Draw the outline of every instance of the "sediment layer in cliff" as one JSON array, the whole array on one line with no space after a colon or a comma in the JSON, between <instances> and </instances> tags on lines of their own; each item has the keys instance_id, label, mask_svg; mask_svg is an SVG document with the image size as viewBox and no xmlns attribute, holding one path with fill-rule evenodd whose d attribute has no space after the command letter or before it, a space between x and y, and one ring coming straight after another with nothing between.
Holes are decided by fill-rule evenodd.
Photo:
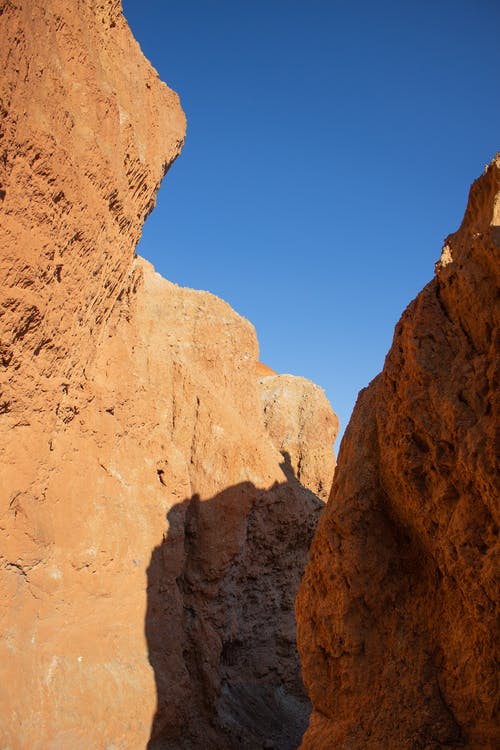
<instances>
[{"instance_id":1,"label":"sediment layer in cliff","mask_svg":"<svg viewBox=\"0 0 500 750\"><path fill-rule=\"evenodd\" d=\"M361 393L342 444L331 496L318 528L297 603L298 637L305 682L315 708L302 746L303 750L350 750L467 748L477 750L498 748L500 741L498 721L498 630L499 496L497 452L499 339L498 313L500 205L500 157L496 158L472 187L462 227L447 239L434 278L405 311L395 330L394 340L382 373Z\"/></svg>"},{"instance_id":2,"label":"sediment layer in cliff","mask_svg":"<svg viewBox=\"0 0 500 750\"><path fill-rule=\"evenodd\" d=\"M33 0L29 3L0 2L1 63L0 226L0 389L0 525L3 541L0 557L0 737L11 750L62 748L261 748L266 741L278 750L297 747L311 708L302 685L295 644L294 599L322 502L314 493L329 484L332 467L315 460L333 440L338 422L318 390L310 382L272 374L273 382L293 388L294 398L273 405L272 429L266 429L264 388L254 328L223 302L209 294L180 288L162 279L134 253L144 218L152 207L159 182L183 144L185 121L177 96L161 83L131 35L118 2ZM312 441L305 442L301 408L319 425Z\"/></svg>"}]
</instances>

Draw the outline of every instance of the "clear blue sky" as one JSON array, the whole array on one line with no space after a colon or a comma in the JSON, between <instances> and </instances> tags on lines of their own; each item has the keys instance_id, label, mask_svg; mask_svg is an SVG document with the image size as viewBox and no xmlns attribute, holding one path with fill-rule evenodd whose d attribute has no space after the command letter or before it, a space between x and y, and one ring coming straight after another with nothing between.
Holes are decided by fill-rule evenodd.
<instances>
[{"instance_id":1,"label":"clear blue sky","mask_svg":"<svg viewBox=\"0 0 500 750\"><path fill-rule=\"evenodd\" d=\"M138 249L166 278L183 285L208 290L222 297L257 327L262 360L279 372L303 375L323 386L345 429L358 391L379 372L392 339L393 328L407 304L430 279L445 236L459 227L470 184L500 147L500 3L496 0L424 0L420 2L357 0L175 0L124 0L124 12L137 39L164 81L178 92L189 123L184 151L165 179L155 210L148 220Z\"/></svg>"}]
</instances>

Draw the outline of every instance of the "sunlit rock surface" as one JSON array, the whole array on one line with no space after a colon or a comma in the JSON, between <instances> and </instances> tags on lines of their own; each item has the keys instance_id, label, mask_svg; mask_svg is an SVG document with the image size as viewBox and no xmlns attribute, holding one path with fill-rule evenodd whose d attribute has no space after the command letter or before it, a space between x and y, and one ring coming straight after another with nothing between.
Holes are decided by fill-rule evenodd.
<instances>
[{"instance_id":1,"label":"sunlit rock surface","mask_svg":"<svg viewBox=\"0 0 500 750\"><path fill-rule=\"evenodd\" d=\"M299 647L305 682L315 708L302 750L351 750L467 748L471 750L492 750L500 746L498 715L498 529L499 525L498 444L498 308L500 200L500 157L496 158L472 187L463 223L456 233L447 238L434 278L402 314L383 371L360 395L341 447L332 494L317 531L297 605Z\"/></svg>"},{"instance_id":2,"label":"sunlit rock surface","mask_svg":"<svg viewBox=\"0 0 500 750\"><path fill-rule=\"evenodd\" d=\"M335 461L332 446L339 429L339 424L322 389L304 378L289 375L265 374L259 378L259 392L266 428L279 451L289 455L294 473L301 483L324 501L328 499L335 468Z\"/></svg>"},{"instance_id":3,"label":"sunlit rock surface","mask_svg":"<svg viewBox=\"0 0 500 750\"><path fill-rule=\"evenodd\" d=\"M0 162L0 457L3 477L0 486L0 740L9 750L136 750L146 748L297 748L311 709L302 687L295 643L293 602L322 502L296 480L290 455L281 454L266 431L258 389L258 347L253 327L211 294L182 289L164 280L133 253L161 178L181 149L186 123L176 95L161 83L132 38L118 2L35 0L22 4L0 0L1 119Z\"/></svg>"}]
</instances>

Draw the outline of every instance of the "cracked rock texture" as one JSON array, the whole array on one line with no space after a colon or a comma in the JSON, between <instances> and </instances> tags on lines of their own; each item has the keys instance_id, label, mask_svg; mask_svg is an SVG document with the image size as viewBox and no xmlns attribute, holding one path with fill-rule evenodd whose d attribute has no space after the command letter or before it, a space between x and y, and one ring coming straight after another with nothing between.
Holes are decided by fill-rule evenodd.
<instances>
[{"instance_id":1,"label":"cracked rock texture","mask_svg":"<svg viewBox=\"0 0 500 750\"><path fill-rule=\"evenodd\" d=\"M434 278L408 307L398 324L382 373L361 393L342 444L331 497L319 524L297 601L298 639L304 679L315 710L301 746L302 750L350 750L467 748L471 750L492 750L500 746L498 715L498 538L500 489L498 483L498 300L500 224L500 159L499 155L472 187L462 227L447 239Z\"/></svg>"},{"instance_id":2,"label":"cracked rock texture","mask_svg":"<svg viewBox=\"0 0 500 750\"><path fill-rule=\"evenodd\" d=\"M25 3L0 0L2 82L0 86L0 459L3 473L0 488L0 744L13 750L123 750L154 749L297 748L311 710L301 682L295 643L294 599L322 502L294 476L293 435L283 442L277 427L267 433L259 393L259 378L269 372L259 364L254 328L220 299L166 282L133 253L145 217L152 207L159 181L181 149L186 123L176 95L164 85L142 55L122 15L120 2L37 0ZM332 440L337 419L322 404L308 413L319 421L311 456ZM309 473L307 484L315 489L329 480L318 464L318 476ZM306 402L315 387L301 379L296 386Z\"/></svg>"},{"instance_id":3,"label":"cracked rock texture","mask_svg":"<svg viewBox=\"0 0 500 750\"><path fill-rule=\"evenodd\" d=\"M0 363L5 368L2 381L5 411L20 413L61 383L81 378L114 305L129 286L134 249L164 173L180 152L185 132L185 120L177 95L166 87L142 55L122 15L119 0L80 0L70 5L60 0L18 2L0 0L0 62L2 73L0 96L0 204L2 220L0 259L2 333Z\"/></svg>"}]
</instances>

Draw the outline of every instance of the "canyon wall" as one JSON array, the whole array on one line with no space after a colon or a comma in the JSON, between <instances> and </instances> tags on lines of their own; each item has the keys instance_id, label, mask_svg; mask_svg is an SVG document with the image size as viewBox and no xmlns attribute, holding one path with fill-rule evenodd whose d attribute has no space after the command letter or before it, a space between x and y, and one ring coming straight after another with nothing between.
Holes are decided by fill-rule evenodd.
<instances>
[{"instance_id":1,"label":"canyon wall","mask_svg":"<svg viewBox=\"0 0 500 750\"><path fill-rule=\"evenodd\" d=\"M337 420L316 387L302 379L295 382L293 398L273 407L273 429L266 430L265 382L294 384L289 376L275 376L258 364L258 345L253 327L220 299L166 282L134 253L144 219L152 207L160 180L181 149L186 124L177 96L164 85L142 55L122 15L120 2L37 0L22 4L0 0L1 63L0 144L0 455L2 478L0 489L0 744L13 750L115 750L205 748L297 748L311 708L302 685L295 644L294 599L322 502L316 495L330 483ZM305 446L299 403L318 427ZM327 447L328 463L315 460Z\"/></svg>"},{"instance_id":2,"label":"canyon wall","mask_svg":"<svg viewBox=\"0 0 500 750\"><path fill-rule=\"evenodd\" d=\"M305 682L315 708L302 750L350 750L468 748L472 750L492 750L500 745L498 717L498 572L499 568L498 399L499 336L500 154L473 185L460 230L447 238L434 278L403 313L382 373L361 393L344 438L330 500L320 522L297 601L298 639Z\"/></svg>"}]
</instances>

